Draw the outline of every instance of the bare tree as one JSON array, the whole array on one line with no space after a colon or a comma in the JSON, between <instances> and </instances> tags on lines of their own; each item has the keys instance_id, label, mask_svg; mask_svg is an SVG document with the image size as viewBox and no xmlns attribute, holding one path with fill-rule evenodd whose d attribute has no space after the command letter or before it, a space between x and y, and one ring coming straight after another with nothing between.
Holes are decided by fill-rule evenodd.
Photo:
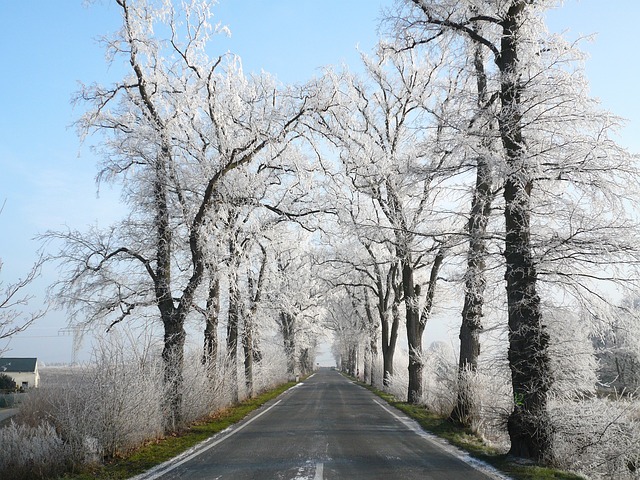
<instances>
[{"instance_id":1,"label":"bare tree","mask_svg":"<svg viewBox=\"0 0 640 480\"><path fill-rule=\"evenodd\" d=\"M78 97L91 107L78 123L81 133L99 131L107 136L102 148L105 158L99 180L121 180L125 187L125 200L132 206L132 215L117 228L87 236L74 231L49 236L65 239L66 245L57 257L69 266L69 275L57 283L65 304L86 307L90 318L112 317L111 326L145 310L157 308L164 327L164 351L168 430L180 423L183 351L185 339L184 321L192 310L205 275L207 262L207 227L215 210L217 186L230 172L253 161L259 153L268 152L276 143L286 141L293 127L308 106L295 90L282 92L269 76L245 78L237 58L230 56L208 59L204 49L212 33L208 18L212 1L194 0L181 10L162 4L117 0L122 13L123 27L114 39L107 41L110 54L125 56L131 68L131 75L109 89L96 85L85 88ZM105 297L103 302L96 302L96 291ZM159 38L155 31L168 33L168 38ZM215 278L208 291L215 293Z\"/></svg>"},{"instance_id":2,"label":"bare tree","mask_svg":"<svg viewBox=\"0 0 640 480\"><path fill-rule=\"evenodd\" d=\"M463 2L444 0L413 0L406 3L408 9L392 19L406 48L418 49L425 45L441 43L454 50L462 38L474 43L493 59L490 90L498 103L496 122L504 159L500 180L503 184L505 236L504 253L508 310L509 360L513 391L513 409L508 422L512 455L542 460L552 455L552 430L547 407L548 397L553 381L549 346L550 338L542 312L539 286L541 275L573 292L590 290L588 277L606 280L608 268L585 274L586 256L595 254L590 267L595 269L607 262L630 266L638 260L629 243L616 241L603 233L631 231L632 223L619 202L614 219L601 214L602 204L589 216L584 209L584 198L597 197L612 206L612 188L622 175L636 187L629 158L607 136L613 124L610 116L597 111L587 96L580 70L575 67L580 58L573 46L545 31L542 12L553 5L553 1L512 0L505 2Z\"/></svg>"},{"instance_id":3,"label":"bare tree","mask_svg":"<svg viewBox=\"0 0 640 480\"><path fill-rule=\"evenodd\" d=\"M326 136L338 149L345 176L352 188L373 203L376 213L370 224L356 226L382 229L383 241L393 246L393 254L398 266L400 293L405 306L405 318L410 353L408 398L410 402L418 403L422 389L422 335L431 311L438 273L447 245L443 222L450 228L449 220L438 214L434 204L444 190L444 184L457 170L450 162L452 152L443 147L446 128L438 119L438 113L448 101L449 85L438 85L440 59L420 61L409 52L390 55L381 50L376 58L363 58L367 79L362 81L354 75L345 75L344 81L334 75L333 80L339 93L338 105L320 119ZM428 285L424 306L417 272L430 264L431 271L426 280Z\"/></svg>"},{"instance_id":4,"label":"bare tree","mask_svg":"<svg viewBox=\"0 0 640 480\"><path fill-rule=\"evenodd\" d=\"M39 275L44 259L40 257L25 277L18 280L12 283L5 284L5 281L0 281L0 340L9 342L12 337L28 328L33 322L42 317L46 313L46 309L33 311L26 311L29 303L34 297L28 293L29 287ZM8 350L6 343L4 347L0 347L0 354ZM2 261L0 258L0 273L2 269Z\"/></svg>"}]
</instances>

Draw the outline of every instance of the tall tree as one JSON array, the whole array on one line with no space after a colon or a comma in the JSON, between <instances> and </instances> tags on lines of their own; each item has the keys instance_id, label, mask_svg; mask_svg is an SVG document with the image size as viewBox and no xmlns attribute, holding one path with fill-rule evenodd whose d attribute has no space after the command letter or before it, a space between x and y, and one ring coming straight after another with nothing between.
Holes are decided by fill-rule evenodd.
<instances>
[{"instance_id":1,"label":"tall tree","mask_svg":"<svg viewBox=\"0 0 640 480\"><path fill-rule=\"evenodd\" d=\"M509 364L511 368L514 402L514 408L509 418L508 429L511 440L511 454L539 459L550 453L551 433L547 409L547 395L551 381L550 362L548 352L549 338L542 320L539 297L536 286L537 274L531 242L530 222L531 208L531 195L535 176L532 163L526 149L523 121L522 99L526 86L520 49L524 42L529 42L528 22L534 11L529 0L512 0L501 4L489 2L473 13L471 9L460 11L449 1L412 0L418 14L409 21L406 37L413 46L431 41L437 36L449 32L465 36L480 44L491 53L500 75L498 95L500 103L500 111L498 115L499 132L504 150L507 171L504 183L504 214L506 230L504 257L506 262L506 274L509 326ZM493 28L479 31L475 27L480 20Z\"/></svg>"},{"instance_id":2,"label":"tall tree","mask_svg":"<svg viewBox=\"0 0 640 480\"><path fill-rule=\"evenodd\" d=\"M473 52L468 61L472 66L470 77L475 79L476 97L474 116L468 122L468 128L461 128L462 136L468 138L461 141L461 145L469 150L469 155L475 160L476 168L475 183L467 227L468 240L467 263L465 278L465 291L459 339L458 389L456 403L450 415L451 420L462 425L470 427L478 409L477 401L470 383L477 371L481 348L480 335L483 329L482 320L486 282L487 242L487 228L491 212L492 201L495 195L493 173L496 167L495 156L500 155L496 151L494 130L495 118L493 109L496 98L490 96L488 75L486 71L484 47L479 43L468 41ZM481 27L477 23L473 27L478 34Z\"/></svg>"},{"instance_id":3,"label":"tall tree","mask_svg":"<svg viewBox=\"0 0 640 480\"><path fill-rule=\"evenodd\" d=\"M63 302L90 311L89 318L111 318L113 325L145 309L157 307L164 329L163 357L165 368L167 430L180 424L183 352L185 339L184 323L195 302L206 272L208 235L206 227L214 213L217 187L230 172L253 161L259 153L268 152L276 143L289 141L293 127L306 109L306 101L293 90L283 93L273 79L266 75L248 78L243 74L239 59L229 55L210 59L204 50L213 31L209 19L213 2L208 0L185 2L179 9L168 3L116 0L123 17L123 28L107 43L111 56L124 56L131 69L129 76L111 87L88 86L80 94L78 99L89 103L89 110L77 124L84 135L96 130L106 134L103 149L105 159L99 179L122 180L126 199L132 209L130 217L120 228L89 235L73 232L54 234L67 242L58 256L70 266L68 275L58 283ZM125 267L131 274L120 275Z\"/></svg>"},{"instance_id":4,"label":"tall tree","mask_svg":"<svg viewBox=\"0 0 640 480\"><path fill-rule=\"evenodd\" d=\"M494 61L492 94L498 102L496 120L504 161L501 171L503 190L505 234L504 255L508 310L509 362L513 392L513 409L508 421L512 455L542 460L552 455L552 429L547 409L548 396L553 382L549 347L550 339L543 317L539 292L541 272L548 279L554 278L571 290L588 289L584 271L587 253L605 252L593 242L594 236L613 248L603 257L616 263L636 262L628 243L605 238L604 232L626 232L630 224L620 203L614 208L620 219L605 218L598 207L590 219L582 216L585 198L600 198L612 205L610 187L619 182L615 179L633 170L629 157L610 141L607 133L613 125L611 117L598 111L586 95L584 78L575 66L580 59L574 47L557 36L547 35L542 12L558 2L551 1L510 0L505 2L461 2L449 0L410 0L407 10L393 20L407 49L440 42L450 47L463 38L481 47ZM607 274L598 273L594 277L606 278Z\"/></svg>"}]
</instances>

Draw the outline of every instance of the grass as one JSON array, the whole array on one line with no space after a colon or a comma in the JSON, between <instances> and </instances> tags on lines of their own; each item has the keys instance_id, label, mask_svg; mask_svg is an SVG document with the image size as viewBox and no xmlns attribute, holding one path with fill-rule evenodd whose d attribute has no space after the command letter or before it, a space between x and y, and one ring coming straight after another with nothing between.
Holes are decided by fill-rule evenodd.
<instances>
[{"instance_id":1,"label":"grass","mask_svg":"<svg viewBox=\"0 0 640 480\"><path fill-rule=\"evenodd\" d=\"M424 407L399 401L391 394L381 391L361 382L356 383L368 389L396 408L415 420L427 431L446 440L451 444L468 453L473 457L483 461L515 480L584 480L584 477L568 472L531 464L521 464L486 443L477 435L470 430L455 425L444 418L429 411Z\"/></svg>"},{"instance_id":2,"label":"grass","mask_svg":"<svg viewBox=\"0 0 640 480\"><path fill-rule=\"evenodd\" d=\"M247 415L293 386L297 382L290 382L255 397L244 401L237 405L218 412L205 421L193 425L181 432L144 445L129 455L113 459L105 464L92 467L75 474L68 474L62 478L69 480L117 480L126 479L146 471L186 451L192 447L243 419Z\"/></svg>"}]
</instances>

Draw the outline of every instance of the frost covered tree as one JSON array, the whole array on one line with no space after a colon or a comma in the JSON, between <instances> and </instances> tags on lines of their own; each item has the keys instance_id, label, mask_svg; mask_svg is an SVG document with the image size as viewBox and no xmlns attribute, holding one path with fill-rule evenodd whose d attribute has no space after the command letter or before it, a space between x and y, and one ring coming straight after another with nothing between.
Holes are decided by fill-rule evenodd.
<instances>
[{"instance_id":1,"label":"frost covered tree","mask_svg":"<svg viewBox=\"0 0 640 480\"><path fill-rule=\"evenodd\" d=\"M548 351L548 337L541 319L540 302L536 287L537 277L530 236L530 198L534 177L524 142L522 99L524 86L521 55L530 10L529 1L516 0L501 4L490 2L474 12L466 9L458 10L458 5L446 0L440 1L414 0L416 19L408 18L407 37L411 37L414 30L420 30L414 43L426 42L435 35L450 32L466 36L486 47L492 55L500 73L500 88L498 92L501 108L498 117L500 134L505 152L507 172L504 187L506 233L505 250L507 291L509 314L509 358L513 381L514 409L508 424L511 441L511 453L518 456L541 458L551 450L551 433L547 412L547 394L551 380ZM474 27L480 18L496 31L485 29L480 34Z\"/></svg>"},{"instance_id":2,"label":"frost covered tree","mask_svg":"<svg viewBox=\"0 0 640 480\"><path fill-rule=\"evenodd\" d=\"M526 0L463 2L444 0L413 0L404 3L408 8L392 19L406 48L419 49L439 42L451 48L464 43L462 39L481 47L493 65L489 72L491 96L497 101L496 123L504 160L500 173L503 194L505 235L504 254L508 309L509 359L512 381L514 406L508 422L512 455L542 460L552 455L552 432L547 407L548 397L553 381L550 353L550 338L541 306L540 279L559 287L579 301L592 292L592 281L625 277L624 269L637 263L637 253L629 241L634 226L622 202L616 201L614 193L623 178L635 185L631 157L610 140L609 134L616 120L599 109L586 93L586 84L579 65L581 58L574 47L558 36L549 35L544 27L543 12L559 2L551 1L534 3ZM609 275L617 267L617 275Z\"/></svg>"},{"instance_id":3,"label":"frost covered tree","mask_svg":"<svg viewBox=\"0 0 640 480\"><path fill-rule=\"evenodd\" d=\"M219 183L233 170L253 162L258 154L278 153L289 139L294 126L307 108L307 97L295 89L283 89L268 75L249 77L244 75L239 59L230 55L209 58L205 49L220 28L210 24L212 1L196 0L184 3L178 8L167 2L116 0L122 14L122 29L106 42L111 59L124 58L131 69L128 76L113 86L92 85L83 89L77 99L88 104L88 111L77 124L82 134L97 132L105 135L100 149L104 157L98 180L122 181L125 202L132 208L129 217L118 225L104 231L50 233L49 237L62 239L66 244L57 256L68 268L57 289L61 301L83 316L82 323L104 318L112 326L134 316L152 318L155 309L164 327L163 359L165 368L167 429L180 424L183 352L185 340L185 320L192 310L207 270L207 227L212 221ZM214 274L208 289L215 292L216 280Z\"/></svg>"},{"instance_id":4,"label":"frost covered tree","mask_svg":"<svg viewBox=\"0 0 640 480\"><path fill-rule=\"evenodd\" d=\"M375 228L385 236L377 241L392 247L394 260L398 265L400 292L404 306L410 356L408 398L413 404L419 401L422 389L422 335L432 308L437 278L447 247L447 235L452 229L449 219L435 207L436 200L443 201L446 180L456 172L450 161L451 152L443 146L446 128L438 123L439 113L448 100L449 85L438 84L439 59L422 61L410 53L391 55L380 49L378 56L371 58L363 56L366 77L362 78L348 73L342 76L327 74L335 86L337 105L320 118L321 129L328 140L336 147L343 169L341 173L361 196L363 202L371 202L375 212L372 223L356 226ZM426 295L421 294L421 283L427 284ZM430 266L430 273L418 278L422 271Z\"/></svg>"}]
</instances>

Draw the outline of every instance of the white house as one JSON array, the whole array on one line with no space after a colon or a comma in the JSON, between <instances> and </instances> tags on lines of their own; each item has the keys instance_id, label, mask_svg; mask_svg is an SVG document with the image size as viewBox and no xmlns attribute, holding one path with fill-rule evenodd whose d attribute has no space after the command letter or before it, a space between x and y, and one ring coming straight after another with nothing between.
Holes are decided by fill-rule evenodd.
<instances>
[{"instance_id":1,"label":"white house","mask_svg":"<svg viewBox=\"0 0 640 480\"><path fill-rule=\"evenodd\" d=\"M37 358L5 358L0 358L0 374L3 373L13 378L18 387L26 388L37 388L39 384L39 375L37 362Z\"/></svg>"}]
</instances>

